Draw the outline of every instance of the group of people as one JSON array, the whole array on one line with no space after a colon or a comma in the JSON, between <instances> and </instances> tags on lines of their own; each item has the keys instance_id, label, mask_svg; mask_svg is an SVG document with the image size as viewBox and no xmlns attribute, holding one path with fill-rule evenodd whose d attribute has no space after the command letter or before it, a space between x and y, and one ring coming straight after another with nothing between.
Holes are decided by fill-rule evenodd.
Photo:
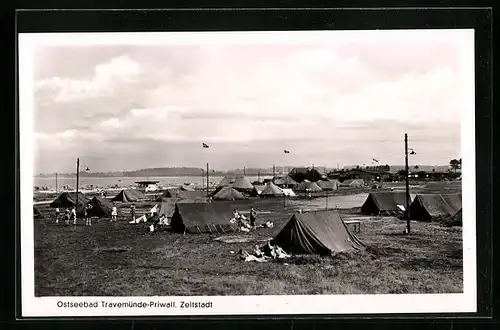
<instances>
[{"instance_id":1,"label":"group of people","mask_svg":"<svg viewBox=\"0 0 500 330\"><path fill-rule=\"evenodd\" d=\"M250 229L255 229L256 227L256 217L257 213L253 207L252 207L250 211L250 221L248 222L245 216L242 214L236 209L234 209L234 216L231 222L237 224L241 227L243 231L247 231Z\"/></svg>"},{"instance_id":2,"label":"group of people","mask_svg":"<svg viewBox=\"0 0 500 330\"><path fill-rule=\"evenodd\" d=\"M257 245L256 245L252 255L244 250L240 250L239 254L241 259L247 261L266 262L273 259L286 259L291 257L291 255L285 252L282 248L277 245L272 245L269 241L262 249Z\"/></svg>"},{"instance_id":3,"label":"group of people","mask_svg":"<svg viewBox=\"0 0 500 330\"><path fill-rule=\"evenodd\" d=\"M72 219L73 221L73 225L76 225L76 221L77 215L75 206L74 205L71 209L71 210L67 207L63 213L60 211L59 207L56 207L56 223L59 223L60 218L62 217L64 221L65 225L69 225ZM92 204L87 204L84 208L84 213L85 225L88 226L92 226L92 217L88 215L91 208L92 208Z\"/></svg>"}]
</instances>

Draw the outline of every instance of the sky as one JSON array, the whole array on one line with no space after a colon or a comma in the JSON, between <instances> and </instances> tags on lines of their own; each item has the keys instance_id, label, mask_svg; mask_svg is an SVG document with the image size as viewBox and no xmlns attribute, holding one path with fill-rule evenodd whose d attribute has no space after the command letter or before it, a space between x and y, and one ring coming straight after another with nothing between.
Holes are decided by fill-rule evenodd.
<instances>
[{"instance_id":1,"label":"sky","mask_svg":"<svg viewBox=\"0 0 500 330\"><path fill-rule=\"evenodd\" d=\"M463 54L469 35L456 30L443 30L430 33L403 33L399 31L332 32L317 40L286 32L286 42L274 42L262 36L243 43L245 35L237 33L211 42L210 36L196 39L197 33L192 33L181 42L168 41L168 32L161 37L166 42L136 43L130 38L119 42L78 44L78 34L72 35L72 44L56 43L37 45L33 54L34 167L35 173L74 172L76 156L80 158L80 163L96 172L130 170L153 167L191 166L202 168L208 162L211 168L220 170L247 167L269 167L273 165L336 166L359 164L372 165L374 157L381 164L404 164L404 132L409 134L409 146L418 153L410 158L412 164L445 165L452 159L461 157L461 112L472 111L465 100L473 93L474 81L464 84L472 63L464 63ZM202 143L208 144L209 148L202 148Z\"/></svg>"}]
</instances>

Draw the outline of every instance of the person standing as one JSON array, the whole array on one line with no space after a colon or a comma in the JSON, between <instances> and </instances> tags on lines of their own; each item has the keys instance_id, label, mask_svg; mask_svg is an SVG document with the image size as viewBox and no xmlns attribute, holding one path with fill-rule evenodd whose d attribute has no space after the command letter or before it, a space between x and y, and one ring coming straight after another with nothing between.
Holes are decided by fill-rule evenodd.
<instances>
[{"instance_id":1,"label":"person standing","mask_svg":"<svg viewBox=\"0 0 500 330\"><path fill-rule=\"evenodd\" d=\"M59 221L59 219L60 211L58 207L57 206L55 211L56 215L56 223L60 222Z\"/></svg>"},{"instance_id":2,"label":"person standing","mask_svg":"<svg viewBox=\"0 0 500 330\"><path fill-rule=\"evenodd\" d=\"M131 217L133 222L134 220L135 222L135 205L133 202L132 205L130 207L131 210L130 211Z\"/></svg>"},{"instance_id":3,"label":"person standing","mask_svg":"<svg viewBox=\"0 0 500 330\"><path fill-rule=\"evenodd\" d=\"M257 215L255 210L252 206L250 213L250 226L253 228L255 228L256 220L256 215Z\"/></svg>"},{"instance_id":4,"label":"person standing","mask_svg":"<svg viewBox=\"0 0 500 330\"><path fill-rule=\"evenodd\" d=\"M64 218L65 216L65 224L68 225L69 225L70 220L71 216L70 211L68 208L66 208Z\"/></svg>"},{"instance_id":5,"label":"person standing","mask_svg":"<svg viewBox=\"0 0 500 330\"><path fill-rule=\"evenodd\" d=\"M114 205L113 204L111 215L111 222L115 221L116 223L117 213L117 207Z\"/></svg>"},{"instance_id":6,"label":"person standing","mask_svg":"<svg viewBox=\"0 0 500 330\"><path fill-rule=\"evenodd\" d=\"M73 221L73 225L76 225L76 208L74 205L71 212L72 213Z\"/></svg>"},{"instance_id":7,"label":"person standing","mask_svg":"<svg viewBox=\"0 0 500 330\"><path fill-rule=\"evenodd\" d=\"M90 204L86 204L88 205L85 208L84 213L85 221L87 226L91 226L91 217L89 216L89 212L92 207Z\"/></svg>"}]
</instances>

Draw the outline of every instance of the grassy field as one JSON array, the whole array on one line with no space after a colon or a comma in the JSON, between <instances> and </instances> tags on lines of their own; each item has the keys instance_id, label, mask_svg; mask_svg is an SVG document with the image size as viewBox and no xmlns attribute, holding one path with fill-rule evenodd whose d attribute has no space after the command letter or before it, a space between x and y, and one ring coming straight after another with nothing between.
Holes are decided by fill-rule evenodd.
<instances>
[{"instance_id":1,"label":"grassy field","mask_svg":"<svg viewBox=\"0 0 500 330\"><path fill-rule=\"evenodd\" d=\"M107 296L232 295L323 294L426 293L457 293L463 290L462 245L462 227L446 227L439 224L424 223L412 221L412 232L410 236L402 235L406 225L404 221L391 217L366 217L362 219L361 232L356 235L367 247L365 251L339 254L333 257L301 256L289 260L264 263L245 262L239 259L238 251L243 249L251 251L257 242L237 243L225 243L213 240L217 235L183 235L166 231L153 233L148 232L145 224L130 225L125 218L111 224L107 219L100 219L90 227L56 225L50 214L52 210L45 205L40 207L44 218L34 220L35 245L35 295L40 296ZM260 215L258 222L273 221L276 227L261 229L253 232L230 234L262 241L275 236L299 207L308 208L308 199L283 208L283 200L263 199L236 203L237 207L244 210L252 205L258 210L267 212ZM345 219L355 216L352 211L342 210ZM427 189L445 192L444 188L435 185ZM149 204L140 205L145 209Z\"/></svg>"}]
</instances>

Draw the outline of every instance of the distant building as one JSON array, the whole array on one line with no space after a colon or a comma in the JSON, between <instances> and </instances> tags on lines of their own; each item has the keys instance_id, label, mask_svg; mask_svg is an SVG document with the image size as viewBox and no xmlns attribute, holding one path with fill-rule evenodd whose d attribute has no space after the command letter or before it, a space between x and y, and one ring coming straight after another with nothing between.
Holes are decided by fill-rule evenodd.
<instances>
[{"instance_id":1,"label":"distant building","mask_svg":"<svg viewBox=\"0 0 500 330\"><path fill-rule=\"evenodd\" d=\"M135 183L138 185L137 190L144 191L144 192L155 191L159 190L158 185L159 181L136 181Z\"/></svg>"},{"instance_id":2,"label":"distant building","mask_svg":"<svg viewBox=\"0 0 500 330\"><path fill-rule=\"evenodd\" d=\"M295 181L299 183L306 179L312 182L314 182L322 179L323 175L315 168L301 167L295 167L290 171L288 175Z\"/></svg>"},{"instance_id":3,"label":"distant building","mask_svg":"<svg viewBox=\"0 0 500 330\"><path fill-rule=\"evenodd\" d=\"M355 168L357 169L353 169L331 172L328 174L328 178L332 179L336 179L340 181L361 179L365 182L376 181L388 181L386 180L392 176L387 170L377 169L373 168L369 170L367 169Z\"/></svg>"}]
</instances>

